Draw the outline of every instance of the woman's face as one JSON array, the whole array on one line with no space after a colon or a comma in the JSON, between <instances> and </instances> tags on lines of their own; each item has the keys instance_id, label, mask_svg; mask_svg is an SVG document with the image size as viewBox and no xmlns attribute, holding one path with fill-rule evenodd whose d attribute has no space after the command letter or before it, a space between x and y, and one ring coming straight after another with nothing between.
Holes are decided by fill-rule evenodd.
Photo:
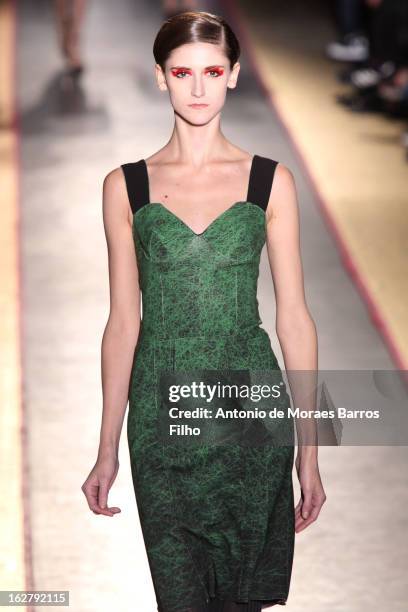
<instances>
[{"instance_id":1,"label":"woman's face","mask_svg":"<svg viewBox=\"0 0 408 612\"><path fill-rule=\"evenodd\" d=\"M165 73L156 63L156 75L159 88L163 91L168 90L171 102L176 113L189 122L196 125L201 125L206 123L219 113L225 102L227 88L235 88L240 66L237 61L231 71L229 61L221 45L197 42L196 43L186 44L174 49L165 64Z\"/></svg>"}]
</instances>

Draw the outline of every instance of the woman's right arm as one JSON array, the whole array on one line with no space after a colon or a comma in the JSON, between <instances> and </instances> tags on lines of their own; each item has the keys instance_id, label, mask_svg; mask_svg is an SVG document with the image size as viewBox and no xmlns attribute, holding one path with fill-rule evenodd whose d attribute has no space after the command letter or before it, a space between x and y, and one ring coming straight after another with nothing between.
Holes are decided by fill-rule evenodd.
<instances>
[{"instance_id":1,"label":"woman's right arm","mask_svg":"<svg viewBox=\"0 0 408 612\"><path fill-rule=\"evenodd\" d=\"M103 185L103 219L108 252L110 299L110 312L103 336L101 350L101 367L103 403L99 445L97 460L82 488L90 508L94 513L112 516L121 509L114 507L107 507L108 492L116 477L119 467L118 454L119 442L128 399L128 393L132 364L140 326L140 291L136 256L132 233L132 217L122 168L115 168L105 177Z\"/></svg>"}]
</instances>

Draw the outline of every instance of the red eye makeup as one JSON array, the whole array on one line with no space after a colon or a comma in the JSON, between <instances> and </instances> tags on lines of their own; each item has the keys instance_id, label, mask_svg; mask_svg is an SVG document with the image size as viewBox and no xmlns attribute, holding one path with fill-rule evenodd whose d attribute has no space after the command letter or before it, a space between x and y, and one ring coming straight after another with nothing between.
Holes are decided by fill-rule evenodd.
<instances>
[{"instance_id":1,"label":"red eye makeup","mask_svg":"<svg viewBox=\"0 0 408 612\"><path fill-rule=\"evenodd\" d=\"M213 72L217 74L218 76L222 76L224 73L224 69L221 67L213 67L208 69L207 72Z\"/></svg>"},{"instance_id":2,"label":"red eye makeup","mask_svg":"<svg viewBox=\"0 0 408 612\"><path fill-rule=\"evenodd\" d=\"M175 68L177 69L172 69L171 72L173 76L177 77L181 74L187 73L185 74L191 74L191 70L184 68Z\"/></svg>"},{"instance_id":3,"label":"red eye makeup","mask_svg":"<svg viewBox=\"0 0 408 612\"><path fill-rule=\"evenodd\" d=\"M171 72L173 76L178 77L183 74L192 74L192 72L189 68L183 67L176 67L171 69ZM224 68L220 66L211 66L205 69L206 74L210 73L214 73L218 76L222 76L224 73Z\"/></svg>"}]
</instances>

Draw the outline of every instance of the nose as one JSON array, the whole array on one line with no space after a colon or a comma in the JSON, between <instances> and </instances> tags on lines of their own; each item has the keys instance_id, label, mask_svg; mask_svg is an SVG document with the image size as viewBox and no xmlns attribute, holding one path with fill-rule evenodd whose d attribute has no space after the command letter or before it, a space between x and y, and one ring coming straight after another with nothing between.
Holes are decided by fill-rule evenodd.
<instances>
[{"instance_id":1,"label":"nose","mask_svg":"<svg viewBox=\"0 0 408 612\"><path fill-rule=\"evenodd\" d=\"M193 83L192 88L192 96L202 98L205 94L204 80L202 75L198 74L193 77L192 82Z\"/></svg>"}]
</instances>

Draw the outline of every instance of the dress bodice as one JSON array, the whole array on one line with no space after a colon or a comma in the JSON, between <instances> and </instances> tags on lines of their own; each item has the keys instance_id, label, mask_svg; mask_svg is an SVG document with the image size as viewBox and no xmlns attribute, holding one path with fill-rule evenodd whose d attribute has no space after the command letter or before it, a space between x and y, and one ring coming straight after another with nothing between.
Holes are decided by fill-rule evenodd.
<instances>
[{"instance_id":1,"label":"dress bodice","mask_svg":"<svg viewBox=\"0 0 408 612\"><path fill-rule=\"evenodd\" d=\"M147 167L144 160L122 165L133 215L133 235L138 267L140 288L142 292L142 323L141 332L160 338L176 338L193 336L212 337L257 328L262 322L259 316L257 295L260 255L265 242L265 214L277 161L255 155L252 162L246 201L235 202L214 219L203 232L197 233L161 203L150 203L149 196Z\"/></svg>"}]
</instances>

